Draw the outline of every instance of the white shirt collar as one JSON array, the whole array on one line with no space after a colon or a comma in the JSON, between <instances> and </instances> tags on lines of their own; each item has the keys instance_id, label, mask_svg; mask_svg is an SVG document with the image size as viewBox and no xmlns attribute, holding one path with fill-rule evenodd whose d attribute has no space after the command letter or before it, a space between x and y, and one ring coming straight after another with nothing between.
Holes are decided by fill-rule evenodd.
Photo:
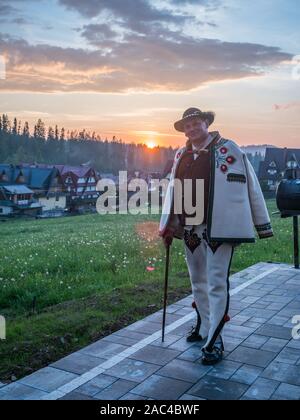
<instances>
[{"instance_id":1,"label":"white shirt collar","mask_svg":"<svg viewBox=\"0 0 300 420\"><path fill-rule=\"evenodd\" d=\"M205 149L211 142L212 141L212 137L210 133L209 136L207 140L206 145L205 147L200 149L201 151L201 149ZM193 151L198 151L199 149L200 148L196 147L193 143L192 146Z\"/></svg>"}]
</instances>

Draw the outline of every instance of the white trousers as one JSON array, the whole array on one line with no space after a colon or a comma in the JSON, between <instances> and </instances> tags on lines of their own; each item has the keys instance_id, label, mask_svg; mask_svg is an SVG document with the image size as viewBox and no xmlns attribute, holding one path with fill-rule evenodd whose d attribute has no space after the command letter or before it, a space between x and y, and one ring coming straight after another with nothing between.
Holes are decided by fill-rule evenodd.
<instances>
[{"instance_id":1,"label":"white trousers","mask_svg":"<svg viewBox=\"0 0 300 420\"><path fill-rule=\"evenodd\" d=\"M213 347L223 328L227 320L229 307L229 278L230 268L234 250L234 245L227 243L208 243L206 232L207 227L205 223L194 228L186 227L184 236L186 257L194 299L201 318L201 325L199 334L204 338L208 339L204 346L208 351L212 351Z\"/></svg>"}]
</instances>

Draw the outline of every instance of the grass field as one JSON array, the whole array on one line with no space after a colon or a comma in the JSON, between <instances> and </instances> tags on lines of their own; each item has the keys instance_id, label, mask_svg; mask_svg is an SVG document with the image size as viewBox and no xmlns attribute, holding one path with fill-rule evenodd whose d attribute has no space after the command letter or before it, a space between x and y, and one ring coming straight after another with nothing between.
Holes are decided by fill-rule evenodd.
<instances>
[{"instance_id":1,"label":"grass field","mask_svg":"<svg viewBox=\"0 0 300 420\"><path fill-rule=\"evenodd\" d=\"M88 215L54 220L11 221L0 224L1 265L0 270L0 315L5 316L7 324L7 339L0 342L0 381L8 381L23 376L145 316L162 308L164 261L164 248L157 236L158 216L113 216ZM260 261L293 262L292 219L281 219L277 216L271 216L276 237L266 240L257 241L255 245L243 245L237 248L232 264L232 273L237 272L248 266ZM169 303L192 293L185 263L182 241L175 241L171 253L171 263ZM276 210L275 201L268 201L270 214Z\"/></svg>"}]
</instances>

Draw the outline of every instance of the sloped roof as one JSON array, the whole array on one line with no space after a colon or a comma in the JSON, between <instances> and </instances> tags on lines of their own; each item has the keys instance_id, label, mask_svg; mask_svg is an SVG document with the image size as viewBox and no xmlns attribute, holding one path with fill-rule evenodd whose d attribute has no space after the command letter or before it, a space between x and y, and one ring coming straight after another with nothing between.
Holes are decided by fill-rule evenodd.
<instances>
[{"instance_id":1,"label":"sloped roof","mask_svg":"<svg viewBox=\"0 0 300 420\"><path fill-rule=\"evenodd\" d=\"M89 171L93 170L93 168L92 167L84 166L78 165L80 166L60 165L39 164L30 164L22 163L23 168L24 167L28 167L33 168L46 169L57 168L62 176L70 172L74 174L79 178L85 177Z\"/></svg>"},{"instance_id":2,"label":"sloped roof","mask_svg":"<svg viewBox=\"0 0 300 420\"><path fill-rule=\"evenodd\" d=\"M294 155L300 166L300 149L275 148L267 148L266 153L265 160L261 162L259 170L259 179L277 179L281 172L285 171L286 167L286 162L292 159ZM278 174L276 175L270 175L268 172L270 166L274 161Z\"/></svg>"},{"instance_id":3,"label":"sloped roof","mask_svg":"<svg viewBox=\"0 0 300 420\"><path fill-rule=\"evenodd\" d=\"M67 166L63 166L63 168L59 169L62 175L64 175L71 172L77 176L78 178L82 178L85 177L92 168L91 167L73 166L69 166L65 165Z\"/></svg>"},{"instance_id":4,"label":"sloped roof","mask_svg":"<svg viewBox=\"0 0 300 420\"><path fill-rule=\"evenodd\" d=\"M8 179L6 182L10 183L14 183L19 175L20 173L20 168L17 167L13 165L7 164L0 164L0 174L1 176L4 172L7 175Z\"/></svg>"},{"instance_id":5,"label":"sloped roof","mask_svg":"<svg viewBox=\"0 0 300 420\"><path fill-rule=\"evenodd\" d=\"M54 168L48 168L50 169L44 168L27 168L22 170L26 178L28 186L31 188L38 189L48 189L52 174Z\"/></svg>"},{"instance_id":6,"label":"sloped roof","mask_svg":"<svg viewBox=\"0 0 300 420\"><path fill-rule=\"evenodd\" d=\"M11 165L1 164L0 167L0 175L4 173L6 174L8 179L4 181L0 181L0 184L4 186L5 185L15 184L19 175L22 174L24 177L24 182L29 188L41 190L46 191L51 187L52 181L58 175L61 179L61 176L58 169L53 166L46 168L33 167L29 165L23 167Z\"/></svg>"},{"instance_id":7,"label":"sloped roof","mask_svg":"<svg viewBox=\"0 0 300 420\"><path fill-rule=\"evenodd\" d=\"M33 194L34 192L25 185L20 185L16 184L18 185L4 185L3 188L7 191L12 194Z\"/></svg>"}]
</instances>

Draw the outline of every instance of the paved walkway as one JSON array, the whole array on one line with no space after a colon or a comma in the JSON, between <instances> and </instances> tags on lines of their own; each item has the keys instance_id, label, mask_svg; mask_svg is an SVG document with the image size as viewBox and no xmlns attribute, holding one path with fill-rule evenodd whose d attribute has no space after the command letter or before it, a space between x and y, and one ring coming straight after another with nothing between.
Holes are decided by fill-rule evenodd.
<instances>
[{"instance_id":1,"label":"paved walkway","mask_svg":"<svg viewBox=\"0 0 300 420\"><path fill-rule=\"evenodd\" d=\"M233 320L225 326L224 334L226 353L225 361L215 367L205 367L200 363L201 353L201 343L191 344L186 342L185 337L195 320L195 314L191 307L192 295L168 307L167 324L165 343L161 344L161 330L162 310L121 330L31 375L0 389L0 399L27 399L122 400L151 399L158 400L247 399L300 400L300 340L292 340L292 318L296 315L300 315L300 272L291 266L280 264L259 263L231 277L231 305L230 314Z\"/></svg>"}]
</instances>

